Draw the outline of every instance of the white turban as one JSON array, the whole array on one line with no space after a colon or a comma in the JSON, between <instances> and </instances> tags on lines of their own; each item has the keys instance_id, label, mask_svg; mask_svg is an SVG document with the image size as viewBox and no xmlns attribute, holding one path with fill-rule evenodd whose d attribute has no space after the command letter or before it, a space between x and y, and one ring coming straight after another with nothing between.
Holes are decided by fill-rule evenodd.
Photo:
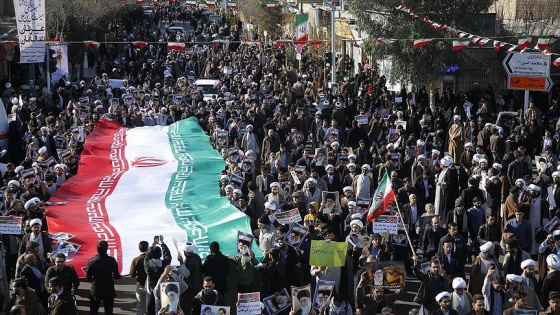
<instances>
[{"instance_id":1,"label":"white turban","mask_svg":"<svg viewBox=\"0 0 560 315\"><path fill-rule=\"evenodd\" d=\"M441 161L442 165L446 167L448 167L452 165L453 163L453 158L449 156L445 156Z\"/></svg>"},{"instance_id":2,"label":"white turban","mask_svg":"<svg viewBox=\"0 0 560 315\"><path fill-rule=\"evenodd\" d=\"M363 224L361 220L353 220L350 222L350 226L355 225L359 226L361 230L363 228Z\"/></svg>"},{"instance_id":3,"label":"white turban","mask_svg":"<svg viewBox=\"0 0 560 315\"><path fill-rule=\"evenodd\" d=\"M438 302L438 303L444 298L451 298L451 296L449 292L443 291L445 292L442 292L436 295L436 302Z\"/></svg>"},{"instance_id":4,"label":"white turban","mask_svg":"<svg viewBox=\"0 0 560 315\"><path fill-rule=\"evenodd\" d=\"M351 205L355 207L356 206L356 202L354 201L350 201L346 204L349 206L351 206Z\"/></svg>"},{"instance_id":5,"label":"white turban","mask_svg":"<svg viewBox=\"0 0 560 315\"><path fill-rule=\"evenodd\" d=\"M435 153L435 154L439 155L442 153L440 151L436 149L432 149L431 153Z\"/></svg>"},{"instance_id":6,"label":"white turban","mask_svg":"<svg viewBox=\"0 0 560 315\"><path fill-rule=\"evenodd\" d=\"M498 163L493 163L492 167L495 168L503 169L502 168L502 164Z\"/></svg>"},{"instance_id":7,"label":"white turban","mask_svg":"<svg viewBox=\"0 0 560 315\"><path fill-rule=\"evenodd\" d=\"M478 161L480 164L484 163L488 164L488 163L487 159L483 158Z\"/></svg>"},{"instance_id":8,"label":"white turban","mask_svg":"<svg viewBox=\"0 0 560 315\"><path fill-rule=\"evenodd\" d=\"M461 117L458 115L454 115L453 118L455 120L461 121Z\"/></svg>"},{"instance_id":9,"label":"white turban","mask_svg":"<svg viewBox=\"0 0 560 315\"><path fill-rule=\"evenodd\" d=\"M423 146L425 145L425 141L424 141L420 139L419 138L416 142L417 146Z\"/></svg>"},{"instance_id":10,"label":"white turban","mask_svg":"<svg viewBox=\"0 0 560 315\"><path fill-rule=\"evenodd\" d=\"M56 164L54 167L54 169L60 168L60 169L64 170L64 166L61 164ZM221 176L225 176L227 175L223 175Z\"/></svg>"},{"instance_id":11,"label":"white turban","mask_svg":"<svg viewBox=\"0 0 560 315\"><path fill-rule=\"evenodd\" d=\"M278 182L274 182L270 184L270 188L275 187L281 188L281 186Z\"/></svg>"},{"instance_id":12,"label":"white turban","mask_svg":"<svg viewBox=\"0 0 560 315\"><path fill-rule=\"evenodd\" d=\"M508 274L507 276L506 274L506 279L512 281L519 283L522 282L523 278L521 276L513 274Z\"/></svg>"},{"instance_id":13,"label":"white turban","mask_svg":"<svg viewBox=\"0 0 560 315\"><path fill-rule=\"evenodd\" d=\"M312 182L315 184L317 184L317 180L313 178L308 178L306 181L307 183Z\"/></svg>"},{"instance_id":14,"label":"white turban","mask_svg":"<svg viewBox=\"0 0 560 315\"><path fill-rule=\"evenodd\" d=\"M354 167L356 167L355 163L348 163L347 166L347 168Z\"/></svg>"},{"instance_id":15,"label":"white turban","mask_svg":"<svg viewBox=\"0 0 560 315\"><path fill-rule=\"evenodd\" d=\"M461 288L464 289L468 286L467 285L464 279L460 277L456 277L458 278L454 278L452 282L452 288L455 289Z\"/></svg>"},{"instance_id":16,"label":"white turban","mask_svg":"<svg viewBox=\"0 0 560 315\"><path fill-rule=\"evenodd\" d=\"M334 166L330 164L328 164L325 168L325 170L334 169Z\"/></svg>"},{"instance_id":17,"label":"white turban","mask_svg":"<svg viewBox=\"0 0 560 315\"><path fill-rule=\"evenodd\" d=\"M536 262L533 260L531 259L527 259L521 262L521 268L524 269L531 266L536 267Z\"/></svg>"},{"instance_id":18,"label":"white turban","mask_svg":"<svg viewBox=\"0 0 560 315\"><path fill-rule=\"evenodd\" d=\"M474 147L473 143L471 142L467 142L464 146L465 148L470 147Z\"/></svg>"},{"instance_id":19,"label":"white turban","mask_svg":"<svg viewBox=\"0 0 560 315\"><path fill-rule=\"evenodd\" d=\"M9 186L10 184L18 187L18 189L21 185L19 181L15 180L10 180L8 183Z\"/></svg>"},{"instance_id":20,"label":"white turban","mask_svg":"<svg viewBox=\"0 0 560 315\"><path fill-rule=\"evenodd\" d=\"M31 226L31 227L35 225L36 224L38 224L42 226L42 221L40 219L36 218L37 219L34 219L29 222L29 226Z\"/></svg>"},{"instance_id":21,"label":"white turban","mask_svg":"<svg viewBox=\"0 0 560 315\"><path fill-rule=\"evenodd\" d=\"M265 202L265 209L269 209L273 211L277 210L276 209L276 204L274 203L269 202Z\"/></svg>"},{"instance_id":22,"label":"white turban","mask_svg":"<svg viewBox=\"0 0 560 315\"><path fill-rule=\"evenodd\" d=\"M14 173L18 173L24 170L24 167L20 165L21 166L17 166L14 171L16 172Z\"/></svg>"},{"instance_id":23,"label":"white turban","mask_svg":"<svg viewBox=\"0 0 560 315\"><path fill-rule=\"evenodd\" d=\"M331 143L331 147L334 148L336 145L336 147L340 147L340 146L339 142L335 141Z\"/></svg>"},{"instance_id":24,"label":"white turban","mask_svg":"<svg viewBox=\"0 0 560 315\"><path fill-rule=\"evenodd\" d=\"M480 251L483 252L488 252L495 247L495 244L492 242L489 241L480 246Z\"/></svg>"},{"instance_id":25,"label":"white turban","mask_svg":"<svg viewBox=\"0 0 560 315\"><path fill-rule=\"evenodd\" d=\"M354 158L355 160L357 158L355 154L349 154L348 157L348 159Z\"/></svg>"},{"instance_id":26,"label":"white turban","mask_svg":"<svg viewBox=\"0 0 560 315\"><path fill-rule=\"evenodd\" d=\"M32 199L31 199L27 201L24 205L25 210L29 210L29 209L31 206L36 204L36 201Z\"/></svg>"},{"instance_id":27,"label":"white turban","mask_svg":"<svg viewBox=\"0 0 560 315\"><path fill-rule=\"evenodd\" d=\"M539 192L537 191L541 191L541 188L539 186L532 184L531 183L528 187L529 190L533 190Z\"/></svg>"},{"instance_id":28,"label":"white turban","mask_svg":"<svg viewBox=\"0 0 560 315\"><path fill-rule=\"evenodd\" d=\"M371 169L370 165L366 164L362 165L362 168L365 168L369 171Z\"/></svg>"},{"instance_id":29,"label":"white turban","mask_svg":"<svg viewBox=\"0 0 560 315\"><path fill-rule=\"evenodd\" d=\"M353 188L350 186L346 186L343 188L343 192L345 192L349 191L353 192Z\"/></svg>"},{"instance_id":30,"label":"white turban","mask_svg":"<svg viewBox=\"0 0 560 315\"><path fill-rule=\"evenodd\" d=\"M241 189L235 189L234 188L233 193L236 194L242 195L242 193Z\"/></svg>"},{"instance_id":31,"label":"white turban","mask_svg":"<svg viewBox=\"0 0 560 315\"><path fill-rule=\"evenodd\" d=\"M38 153L42 155L43 154L47 152L47 148L44 146L42 147L38 150Z\"/></svg>"},{"instance_id":32,"label":"white turban","mask_svg":"<svg viewBox=\"0 0 560 315\"><path fill-rule=\"evenodd\" d=\"M196 248L197 247L193 244L189 242L187 242L183 244L182 249L185 252L193 253Z\"/></svg>"},{"instance_id":33,"label":"white turban","mask_svg":"<svg viewBox=\"0 0 560 315\"><path fill-rule=\"evenodd\" d=\"M418 154L417 160L421 160L424 159L425 161L426 157L426 156L422 154L420 154L419 156Z\"/></svg>"},{"instance_id":34,"label":"white turban","mask_svg":"<svg viewBox=\"0 0 560 315\"><path fill-rule=\"evenodd\" d=\"M546 262L550 268L556 269L560 269L560 262L557 255L555 254L549 254L546 259Z\"/></svg>"}]
</instances>

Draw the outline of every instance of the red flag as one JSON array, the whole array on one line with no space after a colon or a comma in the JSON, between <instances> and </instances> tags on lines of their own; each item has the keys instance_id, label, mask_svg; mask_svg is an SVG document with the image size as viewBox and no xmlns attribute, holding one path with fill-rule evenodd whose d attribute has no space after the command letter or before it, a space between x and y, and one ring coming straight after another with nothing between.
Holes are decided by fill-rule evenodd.
<instances>
[{"instance_id":1,"label":"red flag","mask_svg":"<svg viewBox=\"0 0 560 315\"><path fill-rule=\"evenodd\" d=\"M148 43L147 42L139 41L135 41L134 43L133 41L133 46L139 48L144 48L148 46Z\"/></svg>"},{"instance_id":2,"label":"red flag","mask_svg":"<svg viewBox=\"0 0 560 315\"><path fill-rule=\"evenodd\" d=\"M560 58L558 58L552 62L553 65L560 68Z\"/></svg>"},{"instance_id":3,"label":"red flag","mask_svg":"<svg viewBox=\"0 0 560 315\"><path fill-rule=\"evenodd\" d=\"M413 44L413 48L416 49L420 47L426 46L430 43L429 42L433 40L434 39L416 39Z\"/></svg>"},{"instance_id":4,"label":"red flag","mask_svg":"<svg viewBox=\"0 0 560 315\"><path fill-rule=\"evenodd\" d=\"M85 41L84 43L86 47L92 47L97 50L99 48L100 44L100 42L94 41Z\"/></svg>"}]
</instances>

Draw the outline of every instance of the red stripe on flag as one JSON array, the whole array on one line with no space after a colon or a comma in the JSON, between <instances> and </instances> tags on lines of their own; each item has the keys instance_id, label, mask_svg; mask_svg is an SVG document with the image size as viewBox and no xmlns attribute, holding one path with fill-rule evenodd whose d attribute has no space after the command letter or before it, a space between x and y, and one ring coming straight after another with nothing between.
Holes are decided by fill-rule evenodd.
<instances>
[{"instance_id":1,"label":"red stripe on flag","mask_svg":"<svg viewBox=\"0 0 560 315\"><path fill-rule=\"evenodd\" d=\"M382 215L393 201L395 200L395 196L394 191L392 188L391 190L383 200L379 207L374 210L371 214L367 216L367 221L370 222L374 220L378 217Z\"/></svg>"},{"instance_id":2,"label":"red stripe on flag","mask_svg":"<svg viewBox=\"0 0 560 315\"><path fill-rule=\"evenodd\" d=\"M93 132L87 137L80 162L80 168L78 174L70 178L52 197L49 201L56 202L67 202L67 205L47 206L47 219L50 233L64 232L77 235L68 241L81 245L78 252L68 257L75 259L68 263L74 266L80 277L86 277L81 268L87 265L89 259L97 254L97 240L107 240L109 244L108 254L116 259L119 265L119 270L123 271L129 266L123 266L123 255L120 237L115 228L110 224L105 205L106 198L112 193L123 173L128 170L128 163L125 157L126 135L126 129L121 127L118 121L100 120Z\"/></svg>"}]
</instances>

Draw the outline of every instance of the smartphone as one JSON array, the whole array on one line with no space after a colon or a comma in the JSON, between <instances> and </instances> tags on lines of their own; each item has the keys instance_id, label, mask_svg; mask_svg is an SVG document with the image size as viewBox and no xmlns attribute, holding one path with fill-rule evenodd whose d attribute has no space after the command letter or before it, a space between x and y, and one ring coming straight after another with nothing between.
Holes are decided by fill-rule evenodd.
<instances>
[{"instance_id":1,"label":"smartphone","mask_svg":"<svg viewBox=\"0 0 560 315\"><path fill-rule=\"evenodd\" d=\"M160 238L159 234L158 236L157 234L155 237L154 235L154 240L155 242L159 242Z\"/></svg>"}]
</instances>

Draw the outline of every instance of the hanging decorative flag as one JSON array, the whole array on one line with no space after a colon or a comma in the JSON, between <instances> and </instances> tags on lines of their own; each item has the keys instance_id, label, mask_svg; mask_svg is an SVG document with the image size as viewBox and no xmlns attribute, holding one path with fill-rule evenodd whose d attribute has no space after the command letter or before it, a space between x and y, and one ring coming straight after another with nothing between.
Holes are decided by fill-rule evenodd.
<instances>
[{"instance_id":1,"label":"hanging decorative flag","mask_svg":"<svg viewBox=\"0 0 560 315\"><path fill-rule=\"evenodd\" d=\"M508 52L508 54L513 52L517 47L515 45L511 45L511 46L506 52L507 54Z\"/></svg>"},{"instance_id":2,"label":"hanging decorative flag","mask_svg":"<svg viewBox=\"0 0 560 315\"><path fill-rule=\"evenodd\" d=\"M526 36L521 36L523 37L519 37L518 42L517 48L518 48L521 50L526 48L529 47L530 44L532 40L532 37Z\"/></svg>"},{"instance_id":3,"label":"hanging decorative flag","mask_svg":"<svg viewBox=\"0 0 560 315\"><path fill-rule=\"evenodd\" d=\"M92 47L97 50L99 48L100 44L100 42L94 41L85 41L84 43L86 47Z\"/></svg>"},{"instance_id":4,"label":"hanging decorative flag","mask_svg":"<svg viewBox=\"0 0 560 315\"><path fill-rule=\"evenodd\" d=\"M281 46L282 45L292 43L292 40L287 40L283 39L285 40L277 40L274 44L275 47L277 48Z\"/></svg>"},{"instance_id":5,"label":"hanging decorative flag","mask_svg":"<svg viewBox=\"0 0 560 315\"><path fill-rule=\"evenodd\" d=\"M560 68L560 58L558 58L556 59L552 62L553 65Z\"/></svg>"},{"instance_id":6,"label":"hanging decorative flag","mask_svg":"<svg viewBox=\"0 0 560 315\"><path fill-rule=\"evenodd\" d=\"M143 2L143 0L136 0L137 5L138 4L142 4Z\"/></svg>"},{"instance_id":7,"label":"hanging decorative flag","mask_svg":"<svg viewBox=\"0 0 560 315\"><path fill-rule=\"evenodd\" d=\"M426 46L434 39L415 39L413 43L413 48L416 49L420 47Z\"/></svg>"},{"instance_id":8,"label":"hanging decorative flag","mask_svg":"<svg viewBox=\"0 0 560 315\"><path fill-rule=\"evenodd\" d=\"M276 6L274 1L269 1L265 3L267 4L266 5L269 10L273 10Z\"/></svg>"},{"instance_id":9,"label":"hanging decorative flag","mask_svg":"<svg viewBox=\"0 0 560 315\"><path fill-rule=\"evenodd\" d=\"M17 41L3 41L2 44L7 45L15 46L19 45L19 42Z\"/></svg>"},{"instance_id":10,"label":"hanging decorative flag","mask_svg":"<svg viewBox=\"0 0 560 315\"><path fill-rule=\"evenodd\" d=\"M546 55L550 55L552 54L551 51L546 48L540 52L542 53L540 54Z\"/></svg>"},{"instance_id":11,"label":"hanging decorative flag","mask_svg":"<svg viewBox=\"0 0 560 315\"><path fill-rule=\"evenodd\" d=\"M216 4L215 0L206 0L205 3L207 7L214 7Z\"/></svg>"},{"instance_id":12,"label":"hanging decorative flag","mask_svg":"<svg viewBox=\"0 0 560 315\"><path fill-rule=\"evenodd\" d=\"M134 43L133 41L133 46L137 48L144 48L148 46L148 43L147 42L139 41L135 41Z\"/></svg>"},{"instance_id":13,"label":"hanging decorative flag","mask_svg":"<svg viewBox=\"0 0 560 315\"><path fill-rule=\"evenodd\" d=\"M216 46L220 44L225 44L230 42L227 40L219 39L221 40L213 40L212 43L213 46Z\"/></svg>"},{"instance_id":14,"label":"hanging decorative flag","mask_svg":"<svg viewBox=\"0 0 560 315\"><path fill-rule=\"evenodd\" d=\"M476 44L481 38L477 36L474 36L472 37L470 42L474 44Z\"/></svg>"},{"instance_id":15,"label":"hanging decorative flag","mask_svg":"<svg viewBox=\"0 0 560 315\"><path fill-rule=\"evenodd\" d=\"M480 38L479 45L482 46L486 44L491 41L490 39L486 38L482 38L481 40Z\"/></svg>"},{"instance_id":16,"label":"hanging decorative flag","mask_svg":"<svg viewBox=\"0 0 560 315\"><path fill-rule=\"evenodd\" d=\"M468 35L470 34L464 32L460 32L460 34L458 36L461 38L463 38L467 36Z\"/></svg>"},{"instance_id":17,"label":"hanging decorative flag","mask_svg":"<svg viewBox=\"0 0 560 315\"><path fill-rule=\"evenodd\" d=\"M377 38L376 41L377 43L382 44L389 44L393 43L397 41L396 39L388 38Z\"/></svg>"},{"instance_id":18,"label":"hanging decorative flag","mask_svg":"<svg viewBox=\"0 0 560 315\"><path fill-rule=\"evenodd\" d=\"M237 8L237 6L236 1L228 1L228 6L229 8L233 8L233 9Z\"/></svg>"},{"instance_id":19,"label":"hanging decorative flag","mask_svg":"<svg viewBox=\"0 0 560 315\"><path fill-rule=\"evenodd\" d=\"M185 50L185 43L175 42L168 42L168 49L171 50L176 50L181 51Z\"/></svg>"},{"instance_id":20,"label":"hanging decorative flag","mask_svg":"<svg viewBox=\"0 0 560 315\"><path fill-rule=\"evenodd\" d=\"M308 19L308 14L297 14L295 17L295 43L303 45L304 44L308 41L309 36Z\"/></svg>"},{"instance_id":21,"label":"hanging decorative flag","mask_svg":"<svg viewBox=\"0 0 560 315\"><path fill-rule=\"evenodd\" d=\"M503 45L504 44L500 41L496 41L495 39L494 44L494 49L495 51L499 51L500 49Z\"/></svg>"},{"instance_id":22,"label":"hanging decorative flag","mask_svg":"<svg viewBox=\"0 0 560 315\"><path fill-rule=\"evenodd\" d=\"M317 46L323 44L323 41L322 40L319 40L315 41L309 41L308 44L312 46Z\"/></svg>"},{"instance_id":23,"label":"hanging decorative flag","mask_svg":"<svg viewBox=\"0 0 560 315\"><path fill-rule=\"evenodd\" d=\"M538 49L544 49L548 48L551 41L551 37L549 36L539 36L537 41L537 45Z\"/></svg>"},{"instance_id":24,"label":"hanging decorative flag","mask_svg":"<svg viewBox=\"0 0 560 315\"><path fill-rule=\"evenodd\" d=\"M453 41L453 45L452 50L455 51L459 51L465 49L469 46L469 43L472 42L468 39L454 39Z\"/></svg>"},{"instance_id":25,"label":"hanging decorative flag","mask_svg":"<svg viewBox=\"0 0 560 315\"><path fill-rule=\"evenodd\" d=\"M197 4L197 0L187 0L186 3L188 6L196 6Z\"/></svg>"}]
</instances>

